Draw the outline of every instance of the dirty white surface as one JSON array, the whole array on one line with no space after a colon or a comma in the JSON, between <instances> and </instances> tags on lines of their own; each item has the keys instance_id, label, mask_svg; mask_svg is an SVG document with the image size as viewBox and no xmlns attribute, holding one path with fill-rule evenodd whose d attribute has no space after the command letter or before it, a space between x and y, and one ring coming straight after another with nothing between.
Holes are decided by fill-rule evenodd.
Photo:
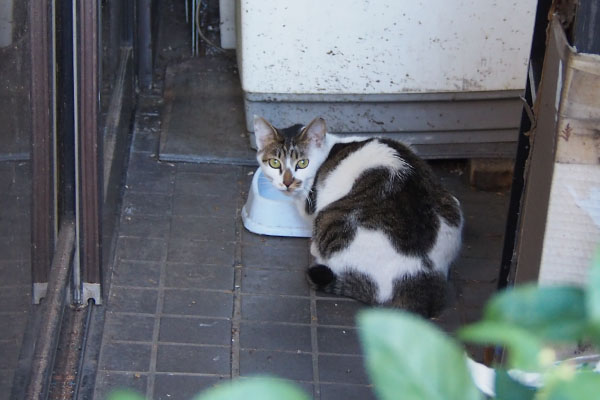
<instances>
[{"instance_id":1,"label":"dirty white surface","mask_svg":"<svg viewBox=\"0 0 600 400\"><path fill-rule=\"evenodd\" d=\"M570 284L583 285L587 280L587 272L590 266L593 255L600 245L600 165L569 164L555 163L553 178L540 270L539 280L540 284Z\"/></svg>"},{"instance_id":2,"label":"dirty white surface","mask_svg":"<svg viewBox=\"0 0 600 400\"><path fill-rule=\"evenodd\" d=\"M4 47L8 46L12 44L13 24L13 0L0 0L0 47Z\"/></svg>"},{"instance_id":3,"label":"dirty white surface","mask_svg":"<svg viewBox=\"0 0 600 400\"><path fill-rule=\"evenodd\" d=\"M285 93L382 94L425 92L481 91L522 89L525 85L526 69L535 14L536 0L507 1L485 0L468 0L451 2L438 0L408 2L393 0L304 0L253 1L241 0L238 5L238 59L244 91L259 93Z\"/></svg>"},{"instance_id":4,"label":"dirty white surface","mask_svg":"<svg viewBox=\"0 0 600 400\"><path fill-rule=\"evenodd\" d=\"M221 47L225 49L234 49L236 46L235 12L235 0L219 0L220 29L220 33Z\"/></svg>"}]
</instances>

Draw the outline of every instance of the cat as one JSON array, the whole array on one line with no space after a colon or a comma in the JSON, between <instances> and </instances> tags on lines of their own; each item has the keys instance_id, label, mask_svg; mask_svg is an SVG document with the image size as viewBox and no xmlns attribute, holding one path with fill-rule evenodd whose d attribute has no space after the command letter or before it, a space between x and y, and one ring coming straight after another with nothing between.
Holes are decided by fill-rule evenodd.
<instances>
[{"instance_id":1,"label":"cat","mask_svg":"<svg viewBox=\"0 0 600 400\"><path fill-rule=\"evenodd\" d=\"M327 133L326 122L321 118L316 118L306 126L296 125L283 129L277 129L262 117L254 116L254 129L257 146L257 158L263 173L276 188L295 198L301 212L312 220L313 227L310 250L316 264L307 269L307 280L316 290L353 298L368 304L401 308L429 317L439 314L445 305L449 267L461 250L463 219L459 201L441 186L428 164L400 142L384 138L336 137Z\"/></svg>"}]
</instances>

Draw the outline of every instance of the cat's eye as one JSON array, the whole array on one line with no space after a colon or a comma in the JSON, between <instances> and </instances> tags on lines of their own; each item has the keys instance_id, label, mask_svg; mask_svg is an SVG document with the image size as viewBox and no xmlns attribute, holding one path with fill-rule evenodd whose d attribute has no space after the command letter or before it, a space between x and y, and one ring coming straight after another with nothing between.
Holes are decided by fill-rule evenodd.
<instances>
[{"instance_id":1,"label":"cat's eye","mask_svg":"<svg viewBox=\"0 0 600 400\"><path fill-rule=\"evenodd\" d=\"M296 169L302 169L306 168L309 164L309 160L307 159L302 159L298 161L296 165Z\"/></svg>"},{"instance_id":2,"label":"cat's eye","mask_svg":"<svg viewBox=\"0 0 600 400\"><path fill-rule=\"evenodd\" d=\"M273 158L268 160L268 163L271 168L278 169L281 167L281 162L277 159Z\"/></svg>"}]
</instances>

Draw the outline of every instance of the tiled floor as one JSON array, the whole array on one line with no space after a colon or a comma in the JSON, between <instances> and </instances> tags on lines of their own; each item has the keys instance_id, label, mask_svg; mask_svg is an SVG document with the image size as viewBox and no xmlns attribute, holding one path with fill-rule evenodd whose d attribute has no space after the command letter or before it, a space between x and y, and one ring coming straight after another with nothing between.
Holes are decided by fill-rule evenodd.
<instances>
[{"instance_id":1,"label":"tiled floor","mask_svg":"<svg viewBox=\"0 0 600 400\"><path fill-rule=\"evenodd\" d=\"M106 303L106 315L96 383L96 399L102 399L113 387L132 387L150 399L190 399L192 395L224 379L263 374L273 374L296 382L316 399L373 399L364 368L353 317L363 305L349 299L323 296L308 288L303 273L309 262L308 239L264 237L245 231L240 216L254 168L226 165L160 163L155 159L160 128L160 97L147 96L143 100L137 116L124 197L116 260ZM462 202L466 218L464 250L451 275L454 286L451 304L437 322L444 329L451 332L459 325L476 319L486 298L494 291L501 246L507 194L479 192L465 185L458 171L446 164L435 167L441 178Z\"/></svg>"},{"instance_id":2,"label":"tiled floor","mask_svg":"<svg viewBox=\"0 0 600 400\"><path fill-rule=\"evenodd\" d=\"M181 3L170 3L161 10L161 28L158 40L157 86L153 95L142 96L137 113L118 238L117 255L104 307L106 311L95 388L95 399L104 400L106 393L117 387L131 387L151 399L191 399L194 394L223 380L259 374L273 374L296 382L316 400L366 400L374 398L364 370L354 317L363 306L353 300L320 295L309 289L304 277L309 258L308 239L263 237L250 233L243 228L240 215L255 168L230 165L163 163L157 161L158 142L163 120L162 75L168 63L184 61L189 47L184 38L188 35L187 25L181 23ZM453 286L449 307L435 322L448 332L479 317L484 301L495 291L508 197L507 193L478 192L465 184L459 168L446 163L434 166L441 179L462 202L466 220L463 252L451 274Z\"/></svg>"}]
</instances>

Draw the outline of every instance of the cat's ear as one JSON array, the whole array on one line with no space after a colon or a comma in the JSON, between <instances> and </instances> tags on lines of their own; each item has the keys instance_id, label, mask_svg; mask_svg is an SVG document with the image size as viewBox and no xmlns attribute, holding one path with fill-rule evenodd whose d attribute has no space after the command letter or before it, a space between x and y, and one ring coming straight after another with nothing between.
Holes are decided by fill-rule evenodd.
<instances>
[{"instance_id":1,"label":"cat's ear","mask_svg":"<svg viewBox=\"0 0 600 400\"><path fill-rule=\"evenodd\" d=\"M318 117L312 121L308 124L304 130L303 134L310 142L314 143L317 147L321 147L324 141L327 129L326 124L324 118Z\"/></svg>"},{"instance_id":2,"label":"cat's ear","mask_svg":"<svg viewBox=\"0 0 600 400\"><path fill-rule=\"evenodd\" d=\"M273 126L270 123L260 116L254 115L254 131L256 139L256 143L259 150L263 149L268 143L275 141L277 136L277 132Z\"/></svg>"}]
</instances>

